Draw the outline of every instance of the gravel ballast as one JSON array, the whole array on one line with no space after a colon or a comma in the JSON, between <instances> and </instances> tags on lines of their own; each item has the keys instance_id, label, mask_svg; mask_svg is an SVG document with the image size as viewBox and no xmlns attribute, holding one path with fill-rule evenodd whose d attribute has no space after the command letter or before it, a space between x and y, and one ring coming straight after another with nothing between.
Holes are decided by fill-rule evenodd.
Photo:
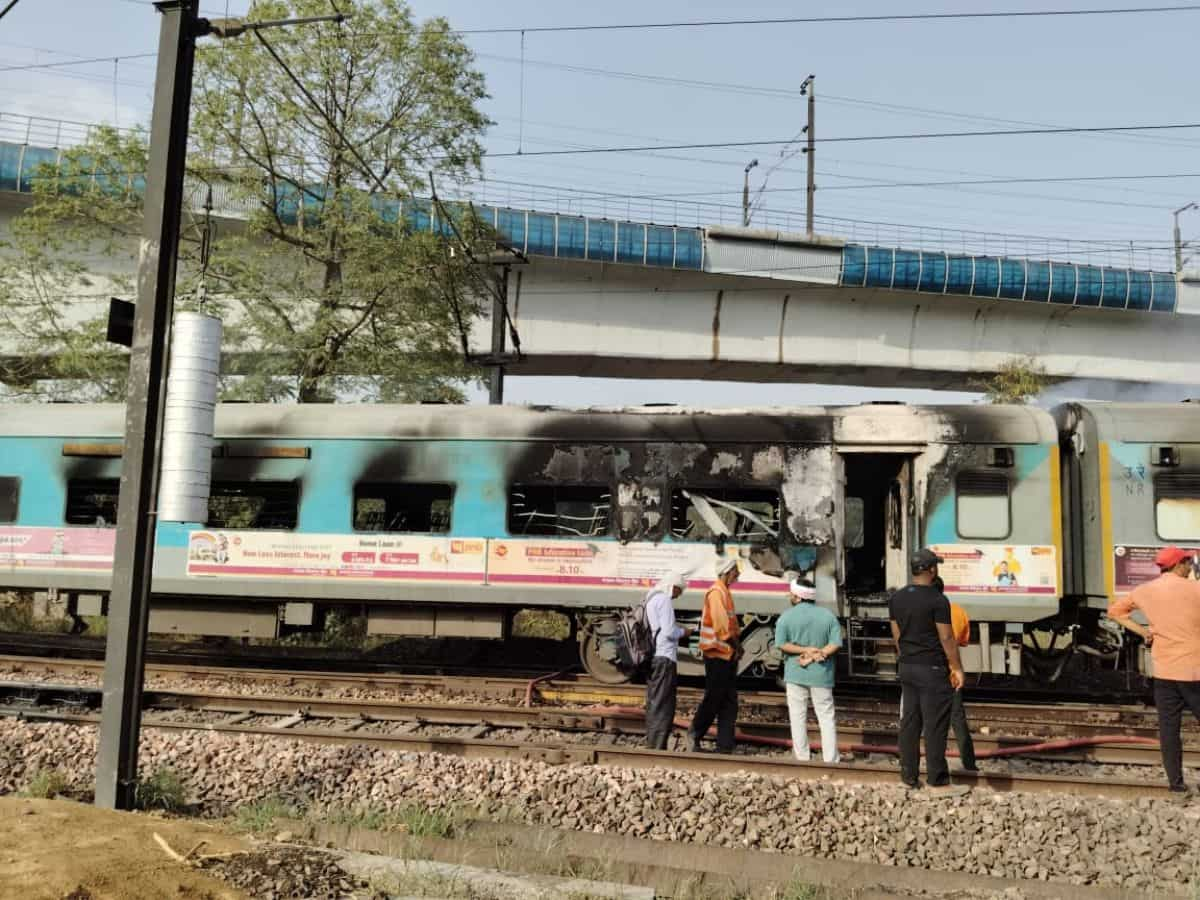
<instances>
[{"instance_id":1,"label":"gravel ballast","mask_svg":"<svg viewBox=\"0 0 1200 900\"><path fill-rule=\"evenodd\" d=\"M715 777L677 771L553 765L528 761L473 759L200 732L149 732L142 736L142 771L168 766L181 774L190 792L209 814L224 815L244 804L276 795L326 804L389 809L416 802L435 808L455 807L486 817L573 829L974 873L1004 878L1050 879L1142 890L1182 890L1200 867L1200 804L1178 805L1148 798L1134 802L1051 795L998 794L980 790L958 800L917 800L899 788L771 778L744 773ZM39 770L59 769L80 789L89 789L94 775L95 727L0 719L0 793L22 789Z\"/></svg>"}]
</instances>

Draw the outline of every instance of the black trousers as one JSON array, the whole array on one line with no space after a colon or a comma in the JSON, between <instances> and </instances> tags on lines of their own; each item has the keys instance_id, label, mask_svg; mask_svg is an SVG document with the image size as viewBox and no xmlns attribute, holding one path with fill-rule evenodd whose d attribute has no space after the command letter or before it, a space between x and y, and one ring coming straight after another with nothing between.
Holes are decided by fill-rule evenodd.
<instances>
[{"instance_id":1,"label":"black trousers","mask_svg":"<svg viewBox=\"0 0 1200 900\"><path fill-rule=\"evenodd\" d=\"M966 715L962 691L953 691L951 718L951 726L954 732L961 762L964 769L973 771L977 769L973 743Z\"/></svg>"},{"instance_id":2,"label":"black trousers","mask_svg":"<svg viewBox=\"0 0 1200 900\"><path fill-rule=\"evenodd\" d=\"M737 664L735 660L727 660L705 657L705 693L692 721L690 733L697 742L701 741L716 719L717 725L717 751L723 753L732 753L735 745L735 727L738 705L736 682L737 674Z\"/></svg>"},{"instance_id":3,"label":"black trousers","mask_svg":"<svg viewBox=\"0 0 1200 900\"><path fill-rule=\"evenodd\" d=\"M1200 720L1200 681L1174 681L1155 678L1154 683L1155 701L1158 712L1161 752L1170 790L1183 791L1185 786L1182 763L1181 723L1183 708L1187 708Z\"/></svg>"},{"instance_id":4,"label":"black trousers","mask_svg":"<svg viewBox=\"0 0 1200 900\"><path fill-rule=\"evenodd\" d=\"M901 778L905 784L914 787L919 784L920 744L923 734L925 742L927 781L931 786L942 786L950 783L945 753L955 692L949 682L949 671L945 665L933 665L900 663L899 670L903 693L899 740Z\"/></svg>"},{"instance_id":5,"label":"black trousers","mask_svg":"<svg viewBox=\"0 0 1200 900\"><path fill-rule=\"evenodd\" d=\"M652 660L646 691L645 723L646 729L646 746L651 749L665 749L673 727L676 708L677 678L677 666L675 661L664 657L655 656Z\"/></svg>"}]
</instances>

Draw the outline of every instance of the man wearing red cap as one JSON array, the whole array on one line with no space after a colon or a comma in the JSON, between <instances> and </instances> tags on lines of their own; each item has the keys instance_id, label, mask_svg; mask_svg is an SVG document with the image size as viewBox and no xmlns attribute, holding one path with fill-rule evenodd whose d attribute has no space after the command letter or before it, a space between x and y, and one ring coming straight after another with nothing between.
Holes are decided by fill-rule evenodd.
<instances>
[{"instance_id":1,"label":"man wearing red cap","mask_svg":"<svg viewBox=\"0 0 1200 900\"><path fill-rule=\"evenodd\" d=\"M1200 582L1190 580L1192 553L1170 545L1159 551L1154 560L1161 572L1160 577L1137 587L1125 597L1111 600L1108 616L1127 629L1141 636L1151 646L1156 706L1158 711L1161 751L1171 792L1186 793L1182 764L1181 719L1185 705L1200 720ZM1150 623L1150 630L1130 618L1134 610L1140 611Z\"/></svg>"}]
</instances>

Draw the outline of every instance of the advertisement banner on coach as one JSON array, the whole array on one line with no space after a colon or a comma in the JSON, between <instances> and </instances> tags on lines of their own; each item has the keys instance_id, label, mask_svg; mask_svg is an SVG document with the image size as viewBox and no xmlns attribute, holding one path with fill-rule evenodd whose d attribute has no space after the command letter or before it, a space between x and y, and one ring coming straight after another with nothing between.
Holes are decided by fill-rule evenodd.
<instances>
[{"instance_id":1,"label":"advertisement banner on coach","mask_svg":"<svg viewBox=\"0 0 1200 900\"><path fill-rule=\"evenodd\" d=\"M187 572L190 576L297 578L339 578L421 581L484 582L485 544L484 540L386 534L350 535L204 530L189 533Z\"/></svg>"},{"instance_id":2,"label":"advertisement banner on coach","mask_svg":"<svg viewBox=\"0 0 1200 900\"><path fill-rule=\"evenodd\" d=\"M691 588L706 589L713 581L717 556L711 544L660 543L629 543L524 539L492 539L488 549L488 582L495 584L517 584L538 587L576 587L589 588L650 586L668 572L681 571L688 575ZM737 591L776 593L787 591L787 582L758 571L745 560ZM742 548L730 544L725 550L728 555L740 554Z\"/></svg>"},{"instance_id":3,"label":"advertisement banner on coach","mask_svg":"<svg viewBox=\"0 0 1200 900\"><path fill-rule=\"evenodd\" d=\"M1053 595L1058 593L1056 547L1048 545L989 545L941 544L931 548L946 561L938 567L947 595L960 594Z\"/></svg>"},{"instance_id":4,"label":"advertisement banner on coach","mask_svg":"<svg viewBox=\"0 0 1200 900\"><path fill-rule=\"evenodd\" d=\"M1162 573L1153 560L1162 546L1116 545L1113 551L1114 579L1114 590L1117 595L1127 594L1140 585L1158 578ZM1194 580L1200 580L1200 547L1181 547L1192 554L1192 569L1190 577Z\"/></svg>"},{"instance_id":5,"label":"advertisement banner on coach","mask_svg":"<svg viewBox=\"0 0 1200 900\"><path fill-rule=\"evenodd\" d=\"M65 527L61 528L41 527L0 526L0 571L16 572L41 571L106 571L112 567L116 531L110 528Z\"/></svg>"}]
</instances>

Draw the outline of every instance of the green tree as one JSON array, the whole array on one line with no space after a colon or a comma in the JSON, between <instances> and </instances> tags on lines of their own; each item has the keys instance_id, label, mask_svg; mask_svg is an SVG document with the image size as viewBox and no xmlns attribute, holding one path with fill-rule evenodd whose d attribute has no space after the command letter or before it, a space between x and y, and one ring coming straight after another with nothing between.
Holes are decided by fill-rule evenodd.
<instances>
[{"instance_id":1,"label":"green tree","mask_svg":"<svg viewBox=\"0 0 1200 900\"><path fill-rule=\"evenodd\" d=\"M382 400L463 399L463 383L477 375L464 361L463 338L495 275L483 264L492 246L487 232L462 206L454 209L457 233L431 234L428 215L412 197L428 193L430 177L441 187L465 182L479 174L486 118L478 108L487 93L469 50L441 18L418 25L402 0L348 1L338 5L350 17L340 24L312 24L202 43L197 55L189 158L191 211L181 246L176 308L194 306L200 298L225 321L226 395L242 399L319 401L347 395ZM103 344L102 310L65 302L86 285L98 256L123 273L112 285L127 285L140 221L140 195L129 173L145 171L145 137L101 130L89 144L67 154L55 177L38 178L33 206L19 218L0 283L8 286L4 312L32 356L62 380L97 375L91 395L112 397L121 391L124 361ZM246 18L261 20L329 14L328 0L261 0ZM212 235L202 261L200 205L209 191L221 206L243 209L245 219ZM399 200L420 216L395 214Z\"/></svg>"},{"instance_id":2,"label":"green tree","mask_svg":"<svg viewBox=\"0 0 1200 900\"><path fill-rule=\"evenodd\" d=\"M991 378L975 382L976 386L985 393L988 402L995 404L1023 404L1036 397L1044 390L1048 382L1044 367L1031 356L1020 358L1013 358L1004 363Z\"/></svg>"}]
</instances>

